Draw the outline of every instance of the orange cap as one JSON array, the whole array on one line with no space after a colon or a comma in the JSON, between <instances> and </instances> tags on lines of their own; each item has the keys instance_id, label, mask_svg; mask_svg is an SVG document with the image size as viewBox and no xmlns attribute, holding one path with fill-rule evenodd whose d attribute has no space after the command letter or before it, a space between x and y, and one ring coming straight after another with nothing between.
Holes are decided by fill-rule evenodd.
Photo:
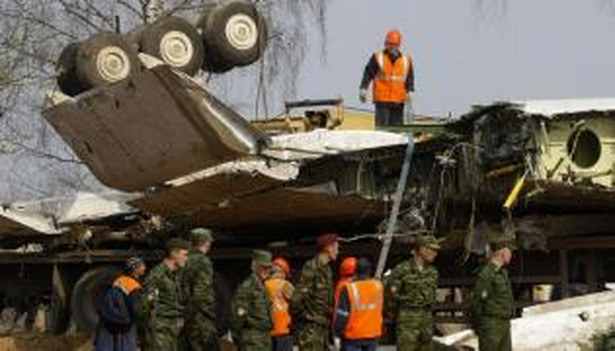
<instances>
[{"instance_id":1,"label":"orange cap","mask_svg":"<svg viewBox=\"0 0 615 351\"><path fill-rule=\"evenodd\" d=\"M343 277L348 277L353 275L356 273L357 263L357 259L354 257L346 257L342 262L340 268L340 275Z\"/></svg>"},{"instance_id":2,"label":"orange cap","mask_svg":"<svg viewBox=\"0 0 615 351\"><path fill-rule=\"evenodd\" d=\"M278 257L273 260L273 264L279 266L284 274L286 275L284 276L288 276L290 272L290 266L287 260L282 257Z\"/></svg>"},{"instance_id":3,"label":"orange cap","mask_svg":"<svg viewBox=\"0 0 615 351\"><path fill-rule=\"evenodd\" d=\"M400 46L402 41L402 37L401 33L397 30L392 30L387 33L385 43L388 44L395 46Z\"/></svg>"}]
</instances>

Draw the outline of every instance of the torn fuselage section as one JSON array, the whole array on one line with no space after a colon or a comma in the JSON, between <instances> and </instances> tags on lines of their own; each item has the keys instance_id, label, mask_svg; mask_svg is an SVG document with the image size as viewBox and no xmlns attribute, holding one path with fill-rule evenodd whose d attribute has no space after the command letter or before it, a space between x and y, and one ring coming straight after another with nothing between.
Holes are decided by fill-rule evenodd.
<instances>
[{"instance_id":1,"label":"torn fuselage section","mask_svg":"<svg viewBox=\"0 0 615 351\"><path fill-rule=\"evenodd\" d=\"M192 225L206 225L216 230L262 238L294 232L297 236L316 233L323 230L373 230L386 212L390 184L385 181L390 176L391 185L397 178L407 138L396 134L371 131L371 139L363 132L342 132L318 130L312 132L272 137L270 146L259 155L236 160L167 182L161 187L149 189L142 198L132 202L134 206L170 219L177 219Z\"/></svg>"},{"instance_id":2,"label":"torn fuselage section","mask_svg":"<svg viewBox=\"0 0 615 351\"><path fill-rule=\"evenodd\" d=\"M508 102L479 107L449 125L447 130L456 136L443 154L450 156L452 167L444 174L438 202L446 205L435 216L450 221L452 211L458 227L466 226L465 239L467 248L469 242L478 242L484 247L488 236L508 234L520 236L531 247L545 248L547 236L601 234L611 221L599 215L615 211L615 98L614 99ZM601 220L583 228L576 226L550 226L551 221L567 223L577 220L588 223L584 218L597 217ZM540 230L527 223L539 223Z\"/></svg>"},{"instance_id":3,"label":"torn fuselage section","mask_svg":"<svg viewBox=\"0 0 615 351\"><path fill-rule=\"evenodd\" d=\"M576 192L568 189L586 189L600 193L599 198L603 198L602 190L615 187L615 100L603 99L594 100L563 100L558 105L556 101L536 101L513 103L500 103L476 109L462 118L454 127L463 133L473 148L474 160L482 182L494 187L505 184L510 185L510 180L518 178L527 172L528 189L534 190L530 197L525 197L529 204L557 206L561 199L557 193ZM498 201L502 201L505 194L496 197ZM591 196L586 196L588 201L592 202Z\"/></svg>"}]
</instances>

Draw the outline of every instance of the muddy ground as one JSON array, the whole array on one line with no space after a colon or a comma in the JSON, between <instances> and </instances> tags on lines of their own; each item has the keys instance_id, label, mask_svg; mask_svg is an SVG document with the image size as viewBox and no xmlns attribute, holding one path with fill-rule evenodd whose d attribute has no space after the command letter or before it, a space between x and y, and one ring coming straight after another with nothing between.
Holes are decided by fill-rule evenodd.
<instances>
[{"instance_id":1,"label":"muddy ground","mask_svg":"<svg viewBox=\"0 0 615 351\"><path fill-rule=\"evenodd\" d=\"M43 334L25 333L5 335L0 336L0 351L86 351L92 351L92 347L91 338L87 336L66 336L68 335L55 336Z\"/></svg>"}]
</instances>

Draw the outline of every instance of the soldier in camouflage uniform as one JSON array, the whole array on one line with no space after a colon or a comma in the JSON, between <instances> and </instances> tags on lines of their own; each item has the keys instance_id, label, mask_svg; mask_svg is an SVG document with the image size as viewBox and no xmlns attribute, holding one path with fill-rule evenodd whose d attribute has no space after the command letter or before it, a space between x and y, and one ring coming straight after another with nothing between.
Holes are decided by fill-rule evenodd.
<instances>
[{"instance_id":1,"label":"soldier in camouflage uniform","mask_svg":"<svg viewBox=\"0 0 615 351\"><path fill-rule=\"evenodd\" d=\"M495 351L507 351L512 350L510 327L510 320L514 315L514 299L507 271L504 267L510 264L514 243L510 240L493 242L491 244L492 253L488 262L479 273L473 292L470 309L471 325L478 335L480 350Z\"/></svg>"},{"instance_id":2,"label":"soldier in camouflage uniform","mask_svg":"<svg viewBox=\"0 0 615 351\"><path fill-rule=\"evenodd\" d=\"M414 249L412 258L399 264L393 269L388 288L389 297L387 301L387 308L397 325L397 351L431 350L434 323L433 316L433 309L436 304L436 296L439 273L432 263L435 259L440 248L440 241L433 236L427 235L418 238Z\"/></svg>"},{"instance_id":3,"label":"soldier in camouflage uniform","mask_svg":"<svg viewBox=\"0 0 615 351\"><path fill-rule=\"evenodd\" d=\"M183 324L184 307L182 303L182 289L179 271L186 265L188 258L189 243L181 239L175 238L169 240L165 246L166 256L163 261L152 269L145 280L143 298L141 305L141 312L146 324L146 345L144 349L158 351L175 351L179 349L178 341Z\"/></svg>"},{"instance_id":4,"label":"soldier in camouflage uniform","mask_svg":"<svg viewBox=\"0 0 615 351\"><path fill-rule=\"evenodd\" d=\"M213 266L207 254L211 247L213 240L211 231L203 228L192 229L192 248L186 268L183 272L183 286L186 298L186 325L185 329L186 345L188 349L193 351L208 350L214 351L219 349L217 334L215 307L215 293L213 277Z\"/></svg>"},{"instance_id":5,"label":"soldier in camouflage uniform","mask_svg":"<svg viewBox=\"0 0 615 351\"><path fill-rule=\"evenodd\" d=\"M293 321L299 321L300 328L297 339L300 350L318 351L329 350L329 334L331 330L331 315L334 301L333 286L333 274L330 263L336 260L339 252L338 236L334 234L324 234L317 239L319 253L304 265L291 304L293 311Z\"/></svg>"},{"instance_id":6,"label":"soldier in camouflage uniform","mask_svg":"<svg viewBox=\"0 0 615 351\"><path fill-rule=\"evenodd\" d=\"M270 252L259 250L255 250L253 254L252 263L252 275L239 286L231 303L231 314L230 319L231 329L234 339L237 341L240 351L271 351L272 347L271 332L272 324L270 300L264 285L265 281L269 277L272 266L272 256Z\"/></svg>"}]
</instances>

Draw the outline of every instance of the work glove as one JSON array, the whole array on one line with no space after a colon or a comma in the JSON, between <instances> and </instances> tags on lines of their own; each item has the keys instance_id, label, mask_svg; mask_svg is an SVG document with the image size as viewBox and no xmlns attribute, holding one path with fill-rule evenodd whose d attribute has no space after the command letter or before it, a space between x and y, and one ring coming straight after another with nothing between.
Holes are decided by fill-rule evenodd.
<instances>
[{"instance_id":1,"label":"work glove","mask_svg":"<svg viewBox=\"0 0 615 351\"><path fill-rule=\"evenodd\" d=\"M359 94L359 100L362 102L360 103L365 103L367 100L367 90L365 89L360 89Z\"/></svg>"}]
</instances>

